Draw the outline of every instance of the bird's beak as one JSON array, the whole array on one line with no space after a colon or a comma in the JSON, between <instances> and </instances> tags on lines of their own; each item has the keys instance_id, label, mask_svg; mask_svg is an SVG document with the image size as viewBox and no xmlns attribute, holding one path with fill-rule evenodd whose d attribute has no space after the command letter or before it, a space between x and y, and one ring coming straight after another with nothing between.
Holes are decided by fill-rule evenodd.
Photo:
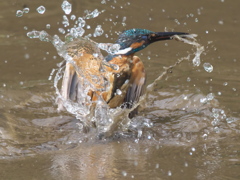
<instances>
[{"instance_id":1,"label":"bird's beak","mask_svg":"<svg viewBox=\"0 0 240 180\"><path fill-rule=\"evenodd\" d=\"M168 40L173 39L171 38L175 35L178 35L182 37L184 37L184 35L188 35L190 33L178 32L157 32L155 33L151 33L148 37L148 39L150 42L151 43L158 41L164 40Z\"/></svg>"}]
</instances>

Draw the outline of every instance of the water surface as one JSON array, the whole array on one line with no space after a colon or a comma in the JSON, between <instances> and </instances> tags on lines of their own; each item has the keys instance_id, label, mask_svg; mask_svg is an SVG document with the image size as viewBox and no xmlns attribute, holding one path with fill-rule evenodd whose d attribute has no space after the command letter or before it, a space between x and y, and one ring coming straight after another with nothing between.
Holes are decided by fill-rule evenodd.
<instances>
[{"instance_id":1,"label":"water surface","mask_svg":"<svg viewBox=\"0 0 240 180\"><path fill-rule=\"evenodd\" d=\"M37 39L30 39L26 36L27 32L34 30L46 30L49 34L63 36L58 32L58 28L62 27L62 17L64 13L61 8L62 1L20 1L12 0L0 2L0 43L1 47L0 74L0 172L2 179L175 179L240 179L240 152L239 119L240 115L239 96L239 74L240 60L238 55L240 26L239 9L240 2L235 0L192 1L188 0L174 1L143 0L137 1L131 1L119 0L110 2L98 1L69 1L73 6L72 14L79 16L83 15L84 10L105 10L105 12L87 22L91 27L84 34L92 33L97 25L101 25L104 30L104 35L92 39L97 42L113 43L117 37L116 33L126 29L137 28L144 28L155 31L173 30L198 34L198 42L204 46L205 50L201 57L201 64L194 67L191 60L194 56L194 48L186 44L174 41L159 42L150 46L137 54L144 62L148 76L147 84L151 83L164 71L163 67L172 65L180 58L190 55L190 61L184 61L176 67L161 80L143 103L138 116L132 120L132 126L129 131L118 131L114 137L100 140L96 136L96 130L92 129L88 133L78 128L79 121L72 115L68 113L58 113L55 103L55 90L53 86L53 80L48 80L50 73L63 59L59 57L56 50L50 43L42 42ZM16 17L16 11L29 6L30 12L20 17ZM214 70L210 73L203 68L203 63L210 63ZM37 13L36 8L42 5L47 9L44 14ZM47 29L45 24L50 24L51 28Z\"/></svg>"}]
</instances>

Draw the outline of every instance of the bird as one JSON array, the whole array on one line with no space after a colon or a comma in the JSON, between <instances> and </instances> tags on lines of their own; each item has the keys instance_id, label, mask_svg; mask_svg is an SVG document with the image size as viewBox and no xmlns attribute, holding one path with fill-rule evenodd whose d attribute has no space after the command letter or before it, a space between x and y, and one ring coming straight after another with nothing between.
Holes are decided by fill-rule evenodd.
<instances>
[{"instance_id":1,"label":"bird","mask_svg":"<svg viewBox=\"0 0 240 180\"><path fill-rule=\"evenodd\" d=\"M105 58L102 54L97 43L89 39L83 37L74 39L73 41L67 44L66 51L71 60L67 62L62 82L61 93L61 97L57 102L59 111L65 109L64 101L67 100L82 104L86 99L93 104L100 100L105 101L110 108L115 108L119 107L124 108L132 108L134 104L138 102L140 97L144 92L144 87L146 80L146 74L143 62L141 60L135 53L145 48L149 45L157 41L170 40L174 35L183 36L189 33L179 32L156 32L145 29L141 29L133 28L135 29L124 30L119 36L116 42L119 48L119 50L113 53L109 53ZM129 115L129 119L137 115L137 107Z\"/></svg>"}]
</instances>

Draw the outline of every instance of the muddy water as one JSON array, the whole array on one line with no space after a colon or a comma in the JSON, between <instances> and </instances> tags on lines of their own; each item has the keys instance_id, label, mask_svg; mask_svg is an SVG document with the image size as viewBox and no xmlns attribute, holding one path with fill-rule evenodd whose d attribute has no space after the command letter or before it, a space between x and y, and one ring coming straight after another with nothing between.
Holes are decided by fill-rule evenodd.
<instances>
[{"instance_id":1,"label":"muddy water","mask_svg":"<svg viewBox=\"0 0 240 180\"><path fill-rule=\"evenodd\" d=\"M239 1L235 0L192 1L188 0L174 1L143 0L137 1L118 0L104 3L92 1L70 1L73 5L72 14L82 17L84 10L107 10L95 19L90 20L86 23L92 27L86 30L86 34L92 33L97 25L102 25L106 35L92 39L98 42L113 42L117 37L116 32L132 28L144 28L156 31L172 30L188 32L198 34L198 42L205 47L200 66L194 67L191 60L194 51L191 46L175 41L159 42L138 53L145 65L148 76L147 83L148 85L164 71L163 67L172 65L180 58L190 55L190 60L181 63L165 76L148 96L146 102L142 104L141 110L138 116L132 120L132 125L128 132L119 132L112 138L100 140L96 137L96 130L92 129L87 133L79 129L78 120L68 113L59 114L56 110L53 80L48 80L51 71L61 59L52 45L48 43L26 37L26 32L34 30L46 30L50 34L59 34L58 29L61 25L63 13L61 6L62 1L9 1L0 2L0 50L1 54L0 67L0 173L1 179L240 179L240 144L239 125L240 119L239 92L240 88L239 73L240 61L238 52L240 35ZM15 15L17 10L29 7L31 11L19 18ZM41 5L46 6L46 12L42 15L38 14L35 9ZM213 67L212 73L206 72L203 63L210 63ZM123 26L123 17L126 17L125 26ZM47 29L45 24L50 24L51 28Z\"/></svg>"}]
</instances>

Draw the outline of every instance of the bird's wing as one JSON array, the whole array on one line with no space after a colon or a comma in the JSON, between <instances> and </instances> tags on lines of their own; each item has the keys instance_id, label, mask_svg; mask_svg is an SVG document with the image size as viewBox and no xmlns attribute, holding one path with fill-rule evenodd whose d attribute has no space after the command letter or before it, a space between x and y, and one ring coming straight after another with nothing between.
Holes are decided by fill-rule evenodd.
<instances>
[{"instance_id":1,"label":"bird's wing","mask_svg":"<svg viewBox=\"0 0 240 180\"><path fill-rule=\"evenodd\" d=\"M124 98L125 105L127 108L131 108L133 104L133 103L138 102L140 97L143 93L143 87L145 83L146 78L144 66L142 62L139 57L135 56L133 58L133 65L128 89L126 93L125 100Z\"/></svg>"},{"instance_id":2,"label":"bird's wing","mask_svg":"<svg viewBox=\"0 0 240 180\"><path fill-rule=\"evenodd\" d=\"M72 62L67 62L62 82L61 92L61 96L57 102L59 111L65 109L63 103L65 100L69 100L81 103L83 97L83 93L88 93L88 94L92 100L96 99L94 91L100 91L98 94L102 94L101 93L101 89L104 89L104 85L105 81L103 74L100 72L100 68L103 57L99 49L95 43L91 41L80 38L81 39L76 39L66 45L66 49L68 53L68 55L72 58ZM88 92L82 91L84 90L89 90Z\"/></svg>"},{"instance_id":3,"label":"bird's wing","mask_svg":"<svg viewBox=\"0 0 240 180\"><path fill-rule=\"evenodd\" d=\"M63 100L69 100L67 99L75 100L76 98L76 92L77 82L78 80L76 72L74 68L71 63L66 63L66 66L62 82L61 93L62 97L61 98L63 99L58 99L57 103L58 105L58 110L60 110L60 111L65 109L63 105Z\"/></svg>"}]
</instances>

